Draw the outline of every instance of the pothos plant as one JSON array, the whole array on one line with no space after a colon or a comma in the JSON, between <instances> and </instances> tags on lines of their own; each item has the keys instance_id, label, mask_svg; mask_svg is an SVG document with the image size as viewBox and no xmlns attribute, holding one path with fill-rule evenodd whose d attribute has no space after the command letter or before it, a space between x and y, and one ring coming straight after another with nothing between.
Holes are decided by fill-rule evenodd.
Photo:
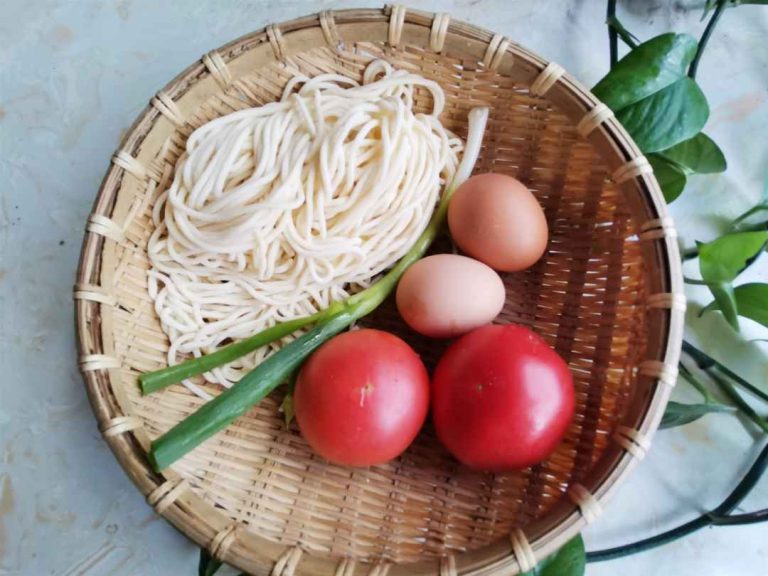
<instances>
[{"instance_id":1,"label":"pothos plant","mask_svg":"<svg viewBox=\"0 0 768 576\"><path fill-rule=\"evenodd\" d=\"M622 25L616 15L616 0L607 0L607 21L611 71L593 87L594 94L612 110L649 161L666 199L670 203L681 195L691 175L724 172L727 167L725 156L715 142L702 131L710 114L707 99L695 80L700 61L715 27L726 10L742 4L768 4L768 0L707 0L702 19L709 18L699 41L686 34L667 33L641 42ZM759 220L768 210L768 184L767 180L762 201L734 220L726 234L706 243L699 242L683 253L684 260L698 259L700 279L686 278L687 283L707 286L714 298L699 314L720 313L735 332L739 330L739 317L748 318L768 327L768 283L737 283L740 274L754 262L768 244L768 219ZM686 340L679 369L680 376L702 394L700 403L669 402L660 428L682 426L712 413L738 413L745 417L763 436L768 435L768 419L752 406L758 401L768 406L768 385L751 383ZM732 514L735 508L759 481L768 466L768 443L734 490L714 509L673 529L641 541L610 549L587 552L579 535L524 576L583 576L587 563L608 560L644 551L676 540L707 526L746 524L768 521L768 509L746 514ZM198 575L207 576L216 573L222 564L202 550ZM618 59L619 38L629 48L627 54Z\"/></svg>"}]
</instances>

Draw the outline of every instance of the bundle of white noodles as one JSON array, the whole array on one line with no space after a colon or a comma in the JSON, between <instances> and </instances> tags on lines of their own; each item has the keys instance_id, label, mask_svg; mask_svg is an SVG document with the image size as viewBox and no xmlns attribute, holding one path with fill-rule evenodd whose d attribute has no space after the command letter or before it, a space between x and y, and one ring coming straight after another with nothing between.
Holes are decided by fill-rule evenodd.
<instances>
[{"instance_id":1,"label":"bundle of white noodles","mask_svg":"<svg viewBox=\"0 0 768 576\"><path fill-rule=\"evenodd\" d=\"M392 69L386 62L376 60L367 67L362 84L332 73L311 78L293 77L279 102L233 113L203 125L190 136L172 184L156 203L153 215L156 228L149 241L149 289L164 330L171 341L168 362L175 365L183 356L210 353L222 345L247 337L281 321L309 315L361 288L403 256L425 228L445 183L453 179L462 145L437 119L444 107L444 94L437 84L418 75ZM259 351L205 375L206 380L229 386L261 360L268 351ZM432 94L432 114L414 113L414 91L418 86ZM208 395L189 381L185 383L198 394Z\"/></svg>"}]
</instances>

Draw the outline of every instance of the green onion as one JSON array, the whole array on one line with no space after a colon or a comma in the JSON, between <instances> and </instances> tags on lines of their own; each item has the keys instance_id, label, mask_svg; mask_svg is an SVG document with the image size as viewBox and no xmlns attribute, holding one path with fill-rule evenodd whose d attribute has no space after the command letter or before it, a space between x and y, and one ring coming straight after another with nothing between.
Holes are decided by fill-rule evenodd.
<instances>
[{"instance_id":1,"label":"green onion","mask_svg":"<svg viewBox=\"0 0 768 576\"><path fill-rule=\"evenodd\" d=\"M249 342L239 349L232 345L214 354L173 367L175 372L168 369L161 371L174 376L156 376L153 385L152 374L147 374L142 386L153 386L157 389L175 378L181 379L227 362L257 347L254 343L272 341L314 321L318 324L307 333L285 346L265 360L234 385L203 406L152 443L149 459L155 471L161 471L189 452L201 443L236 420L288 378L315 349L357 320L373 311L388 297L407 268L423 256L440 231L446 218L448 203L455 189L469 177L479 154L488 113L488 108L476 108L470 111L468 137L461 163L452 182L446 189L427 227L402 259L375 284L320 313L307 318L287 322L264 331L238 344ZM213 361L200 362L216 354L220 354Z\"/></svg>"},{"instance_id":2,"label":"green onion","mask_svg":"<svg viewBox=\"0 0 768 576\"><path fill-rule=\"evenodd\" d=\"M154 442L149 455L150 462L156 471L160 471L190 451L206 439L227 426L241 416L288 378L296 366L325 341L343 330L352 321L349 313L335 315L329 322L316 327L297 339L283 347L279 352L267 358L232 387L205 404L199 409Z\"/></svg>"},{"instance_id":3,"label":"green onion","mask_svg":"<svg viewBox=\"0 0 768 576\"><path fill-rule=\"evenodd\" d=\"M195 375L203 373L221 365L231 362L238 358L263 346L280 339L312 323L319 321L332 307L313 315L284 322L271 327L238 342L223 347L215 352L174 365L157 371L140 374L139 379L142 394L146 395L160 390L168 386Z\"/></svg>"}]
</instances>

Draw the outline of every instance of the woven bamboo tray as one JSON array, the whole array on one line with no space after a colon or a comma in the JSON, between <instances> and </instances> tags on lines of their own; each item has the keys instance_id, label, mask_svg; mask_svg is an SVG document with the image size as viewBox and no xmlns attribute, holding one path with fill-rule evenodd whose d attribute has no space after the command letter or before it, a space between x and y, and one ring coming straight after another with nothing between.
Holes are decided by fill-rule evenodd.
<instances>
[{"instance_id":1,"label":"woven bamboo tray","mask_svg":"<svg viewBox=\"0 0 768 576\"><path fill-rule=\"evenodd\" d=\"M80 366L101 431L122 466L156 511L211 554L252 574L280 576L317 575L506 575L525 570L566 542L599 514L603 503L648 449L675 380L685 308L675 231L650 167L610 111L561 68L501 36L447 17L394 7L326 12L267 27L206 54L162 89L135 122L112 161L88 220L75 291ZM274 394L162 475L152 472L145 457L150 441L197 408L203 402L179 385L142 399L135 376L164 365L167 343L147 292L147 247L153 202L172 180L175 163L191 130L216 117L277 99L285 82L297 70L309 75L333 71L359 78L366 62L378 56L440 82L447 93L444 124L464 137L468 110L482 104L492 109L477 172L494 171L516 176L530 186L546 210L552 238L546 257L531 270L505 276L508 299L499 321L526 323L543 336L570 364L577 390L577 415L562 445L546 462L519 473L498 475L466 471L447 455L428 427L398 461L364 470L331 466L312 454L296 429L286 430L278 410L281 393ZM402 325L392 305L383 305L365 323L401 333L431 363L444 345L417 337Z\"/></svg>"}]
</instances>

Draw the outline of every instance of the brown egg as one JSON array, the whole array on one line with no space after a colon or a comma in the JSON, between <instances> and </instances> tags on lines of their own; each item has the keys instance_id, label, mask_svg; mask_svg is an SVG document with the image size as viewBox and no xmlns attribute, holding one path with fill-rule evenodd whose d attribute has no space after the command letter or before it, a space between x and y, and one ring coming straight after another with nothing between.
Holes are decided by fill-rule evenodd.
<instances>
[{"instance_id":1,"label":"brown egg","mask_svg":"<svg viewBox=\"0 0 768 576\"><path fill-rule=\"evenodd\" d=\"M464 256L449 254L438 254L421 259L408 268L398 284L396 295L396 303L401 316L410 327L424 335L437 338L451 337L464 333L491 322L500 312L505 302L505 288L499 274L481 262Z\"/></svg>"},{"instance_id":2,"label":"brown egg","mask_svg":"<svg viewBox=\"0 0 768 576\"><path fill-rule=\"evenodd\" d=\"M514 178L501 174L487 173L471 177L458 188L450 202L448 210L448 223L452 237L463 252L501 271L518 271L532 266L545 252L548 240L548 229L543 210L536 199L526 186Z\"/></svg>"}]
</instances>

